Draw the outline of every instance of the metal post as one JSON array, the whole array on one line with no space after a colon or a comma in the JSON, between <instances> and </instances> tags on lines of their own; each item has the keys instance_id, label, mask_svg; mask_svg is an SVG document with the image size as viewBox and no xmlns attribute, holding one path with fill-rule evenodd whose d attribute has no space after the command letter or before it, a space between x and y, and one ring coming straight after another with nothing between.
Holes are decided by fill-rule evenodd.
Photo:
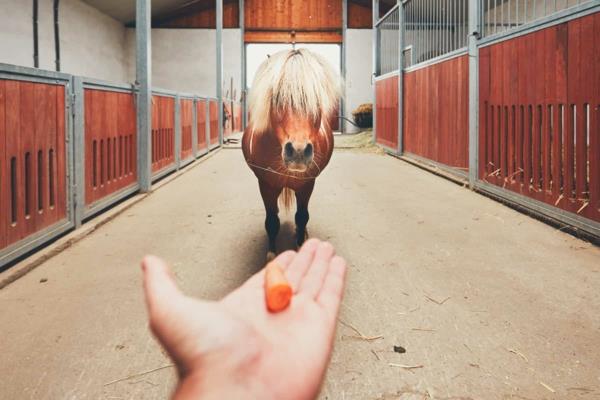
<instances>
[{"instance_id":1,"label":"metal post","mask_svg":"<svg viewBox=\"0 0 600 400\"><path fill-rule=\"evenodd\" d=\"M479 28L480 23L479 18L480 14L479 7L480 0L469 0L468 16L469 30L468 41L469 63L469 184L472 189L477 181L478 173L478 147L479 89L479 57L477 43L480 36Z\"/></svg>"},{"instance_id":2,"label":"metal post","mask_svg":"<svg viewBox=\"0 0 600 400\"><path fill-rule=\"evenodd\" d=\"M223 98L222 94L223 60L222 36L223 24L223 0L216 0L216 75L217 85L216 92L218 104L218 121L219 145L223 145L224 141L223 134Z\"/></svg>"},{"instance_id":3,"label":"metal post","mask_svg":"<svg viewBox=\"0 0 600 400\"><path fill-rule=\"evenodd\" d=\"M198 126L197 103L197 99L193 97L192 102L193 111L192 109L192 153L194 158L197 158L199 152L198 151Z\"/></svg>"},{"instance_id":4,"label":"metal post","mask_svg":"<svg viewBox=\"0 0 600 400\"><path fill-rule=\"evenodd\" d=\"M242 131L244 131L246 127L247 123L247 113L246 109L247 105L246 99L247 95L246 68L246 57L245 34L245 8L244 0L239 0L239 21L241 36L241 85L240 98L242 117Z\"/></svg>"},{"instance_id":5,"label":"metal post","mask_svg":"<svg viewBox=\"0 0 600 400\"><path fill-rule=\"evenodd\" d=\"M348 7L347 0L342 0L342 33L341 56L341 74L344 84L342 90L342 96L340 102L340 111L339 115L342 117L346 117L346 77L347 73L346 68L346 55L347 51L346 47L347 39L348 15ZM345 125L345 118L338 118L339 122L340 130L342 134L346 132Z\"/></svg>"},{"instance_id":6,"label":"metal post","mask_svg":"<svg viewBox=\"0 0 600 400\"><path fill-rule=\"evenodd\" d=\"M404 4L402 0L398 0L399 7L398 8L398 85L398 145L397 149L398 155L402 155L403 151L403 110L403 80L404 76L403 67L404 32Z\"/></svg>"},{"instance_id":7,"label":"metal post","mask_svg":"<svg viewBox=\"0 0 600 400\"><path fill-rule=\"evenodd\" d=\"M74 161L74 182L75 208L74 219L76 228L81 226L84 214L85 200L85 142L84 137L85 133L84 108L84 92L83 81L81 77L73 76L74 116L74 141L73 145Z\"/></svg>"},{"instance_id":8,"label":"metal post","mask_svg":"<svg viewBox=\"0 0 600 400\"><path fill-rule=\"evenodd\" d=\"M377 133L376 118L376 86L375 77L377 76L378 54L379 51L378 46L378 30L376 26L376 22L378 21L379 13L379 0L372 0L372 25L373 31L372 60L373 69L372 78L372 93L373 97L372 101L373 131L373 139L375 142Z\"/></svg>"},{"instance_id":9,"label":"metal post","mask_svg":"<svg viewBox=\"0 0 600 400\"><path fill-rule=\"evenodd\" d=\"M174 128L175 138L175 165L177 171L180 168L181 164L181 154L182 138L181 115L181 99L179 94L177 94L174 99L175 103L174 112L175 113L174 118L175 130Z\"/></svg>"},{"instance_id":10,"label":"metal post","mask_svg":"<svg viewBox=\"0 0 600 400\"><path fill-rule=\"evenodd\" d=\"M151 87L151 0L136 0L136 84L138 92L137 101L137 128L138 162L138 179L141 192L149 192L151 188L151 117L152 113L151 102L152 98Z\"/></svg>"}]
</instances>

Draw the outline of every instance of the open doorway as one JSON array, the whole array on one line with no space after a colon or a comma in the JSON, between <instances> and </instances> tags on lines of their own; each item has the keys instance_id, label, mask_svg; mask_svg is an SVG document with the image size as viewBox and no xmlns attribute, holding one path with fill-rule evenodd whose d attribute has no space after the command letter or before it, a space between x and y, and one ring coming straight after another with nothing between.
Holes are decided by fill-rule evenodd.
<instances>
[{"instance_id":1,"label":"open doorway","mask_svg":"<svg viewBox=\"0 0 600 400\"><path fill-rule=\"evenodd\" d=\"M246 79L247 91L251 88L255 75L261 63L268 58L269 55L285 50L298 49L305 48L321 55L327 60L338 73L341 73L341 44L325 43L298 43L294 44L288 43L248 43L246 46ZM337 113L331 121L333 131L339 131L339 119Z\"/></svg>"}]
</instances>

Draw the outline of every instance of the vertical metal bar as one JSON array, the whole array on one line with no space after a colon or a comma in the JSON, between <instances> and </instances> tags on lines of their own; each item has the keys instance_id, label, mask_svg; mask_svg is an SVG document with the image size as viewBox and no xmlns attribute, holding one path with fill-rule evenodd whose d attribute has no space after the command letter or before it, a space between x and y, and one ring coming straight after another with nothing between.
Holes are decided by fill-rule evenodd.
<instances>
[{"instance_id":1,"label":"vertical metal bar","mask_svg":"<svg viewBox=\"0 0 600 400\"><path fill-rule=\"evenodd\" d=\"M519 20L519 9L520 3L519 5L519 0L516 0L516 26L518 26L520 25Z\"/></svg>"},{"instance_id":2,"label":"vertical metal bar","mask_svg":"<svg viewBox=\"0 0 600 400\"><path fill-rule=\"evenodd\" d=\"M479 84L479 56L477 43L479 35L479 8L480 0L469 0L468 7L468 13L469 31L468 40L469 62L469 184L472 189L478 177L478 142Z\"/></svg>"},{"instance_id":3,"label":"vertical metal bar","mask_svg":"<svg viewBox=\"0 0 600 400\"><path fill-rule=\"evenodd\" d=\"M151 191L151 117L152 113L151 104L151 22L151 0L136 0L136 81L138 93L137 104L138 178L141 193Z\"/></svg>"},{"instance_id":4,"label":"vertical metal bar","mask_svg":"<svg viewBox=\"0 0 600 400\"><path fill-rule=\"evenodd\" d=\"M193 156L195 159L198 155L198 126L197 103L197 99L193 97L192 102L192 108L193 106L192 115L192 150Z\"/></svg>"},{"instance_id":5,"label":"vertical metal bar","mask_svg":"<svg viewBox=\"0 0 600 400\"><path fill-rule=\"evenodd\" d=\"M347 0L342 0L342 33L341 56L341 73L343 80L344 84L342 90L342 96L340 100L340 111L339 115L345 118L346 114L346 73L347 75L346 66L346 50L348 21L347 20ZM346 123L344 118L338 118L339 127L342 134L346 132Z\"/></svg>"},{"instance_id":6,"label":"vertical metal bar","mask_svg":"<svg viewBox=\"0 0 600 400\"><path fill-rule=\"evenodd\" d=\"M223 95L222 91L223 87L223 49L222 42L223 20L223 0L216 0L216 76L217 84L216 91L218 106L218 119L219 145L223 145L224 141L223 133Z\"/></svg>"},{"instance_id":7,"label":"vertical metal bar","mask_svg":"<svg viewBox=\"0 0 600 400\"><path fill-rule=\"evenodd\" d=\"M181 117L181 99L179 94L176 94L174 101L175 102L174 113L174 120L175 128L174 126L175 141L174 145L175 157L175 168L178 170L181 164L181 152L182 140Z\"/></svg>"},{"instance_id":8,"label":"vertical metal bar","mask_svg":"<svg viewBox=\"0 0 600 400\"><path fill-rule=\"evenodd\" d=\"M73 142L74 156L74 166L73 170L74 188L74 220L76 228L81 226L83 218L85 206L85 123L84 118L85 112L83 79L81 77L73 76L74 116L74 138Z\"/></svg>"},{"instance_id":9,"label":"vertical metal bar","mask_svg":"<svg viewBox=\"0 0 600 400\"><path fill-rule=\"evenodd\" d=\"M373 106L372 110L373 118L373 139L376 140L377 130L377 108L376 89L375 78L378 71L377 67L378 53L379 53L378 30L376 27L376 23L378 18L379 0L372 0L372 25L373 29L372 32L373 36L372 57L372 100Z\"/></svg>"},{"instance_id":10,"label":"vertical metal bar","mask_svg":"<svg viewBox=\"0 0 600 400\"><path fill-rule=\"evenodd\" d=\"M403 117L404 113L403 104L403 77L404 79L402 49L404 49L404 5L401 0L397 0L399 6L398 9L398 49L400 50L397 55L398 59L398 117L397 121L398 125L398 141L397 152L399 156L403 153Z\"/></svg>"},{"instance_id":11,"label":"vertical metal bar","mask_svg":"<svg viewBox=\"0 0 600 400\"><path fill-rule=\"evenodd\" d=\"M242 131L244 131L246 127L247 123L247 112L246 110L247 106L246 101L247 93L246 70L246 56L245 33L245 0L239 0L239 22L241 37L241 81L240 102L242 117Z\"/></svg>"},{"instance_id":12,"label":"vertical metal bar","mask_svg":"<svg viewBox=\"0 0 600 400\"><path fill-rule=\"evenodd\" d=\"M507 29L510 29L512 26L511 14L511 10L512 0L508 0L507 2L508 6L508 14Z\"/></svg>"}]
</instances>

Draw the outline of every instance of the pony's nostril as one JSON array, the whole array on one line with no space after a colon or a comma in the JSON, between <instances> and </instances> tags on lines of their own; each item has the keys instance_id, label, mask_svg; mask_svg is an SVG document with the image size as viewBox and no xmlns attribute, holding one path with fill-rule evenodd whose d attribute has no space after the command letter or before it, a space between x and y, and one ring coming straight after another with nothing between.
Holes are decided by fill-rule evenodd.
<instances>
[{"instance_id":1,"label":"pony's nostril","mask_svg":"<svg viewBox=\"0 0 600 400\"><path fill-rule=\"evenodd\" d=\"M294 148L291 142L287 142L284 147L285 157L288 158L288 159L293 157L295 152Z\"/></svg>"},{"instance_id":2,"label":"pony's nostril","mask_svg":"<svg viewBox=\"0 0 600 400\"><path fill-rule=\"evenodd\" d=\"M304 150L304 154L305 158L311 158L313 154L313 145L310 143L308 143L305 148Z\"/></svg>"}]
</instances>

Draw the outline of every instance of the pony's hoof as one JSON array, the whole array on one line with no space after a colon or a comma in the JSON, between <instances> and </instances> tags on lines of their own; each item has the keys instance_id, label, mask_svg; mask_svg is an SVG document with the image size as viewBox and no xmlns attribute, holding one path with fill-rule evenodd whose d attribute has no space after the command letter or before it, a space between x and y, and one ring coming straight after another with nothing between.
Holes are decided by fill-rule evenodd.
<instances>
[{"instance_id":1,"label":"pony's hoof","mask_svg":"<svg viewBox=\"0 0 600 400\"><path fill-rule=\"evenodd\" d=\"M270 251L268 251L266 257L266 261L269 262L275 259L276 255L274 252Z\"/></svg>"},{"instance_id":2,"label":"pony's hoof","mask_svg":"<svg viewBox=\"0 0 600 400\"><path fill-rule=\"evenodd\" d=\"M307 239L309 238L308 232L309 231L305 230L303 237L297 237L296 244L296 250L299 250Z\"/></svg>"}]
</instances>

